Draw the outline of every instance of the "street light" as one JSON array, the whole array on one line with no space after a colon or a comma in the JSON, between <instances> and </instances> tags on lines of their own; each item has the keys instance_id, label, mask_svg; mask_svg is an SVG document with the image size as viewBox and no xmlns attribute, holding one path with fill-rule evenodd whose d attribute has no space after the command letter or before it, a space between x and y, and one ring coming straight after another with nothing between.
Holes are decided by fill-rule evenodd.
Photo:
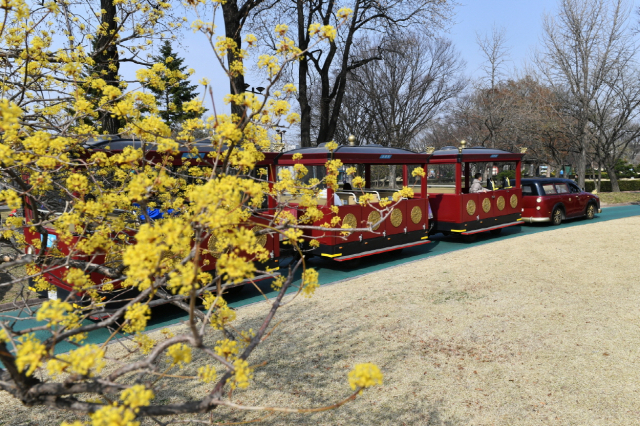
<instances>
[{"instance_id":1,"label":"street light","mask_svg":"<svg viewBox=\"0 0 640 426\"><path fill-rule=\"evenodd\" d=\"M254 87L250 89L252 90L247 90L251 87L250 84L245 83L244 86L244 90L245 92L249 92L254 94L258 94L262 95L262 92L266 89L263 87Z\"/></svg>"},{"instance_id":2,"label":"street light","mask_svg":"<svg viewBox=\"0 0 640 426\"><path fill-rule=\"evenodd\" d=\"M278 129L276 129L276 133L279 134L280 138L280 143L278 144L276 144L276 151L279 151L284 152L285 144L284 146L283 140L283 136L285 132L286 134L286 130Z\"/></svg>"}]
</instances>

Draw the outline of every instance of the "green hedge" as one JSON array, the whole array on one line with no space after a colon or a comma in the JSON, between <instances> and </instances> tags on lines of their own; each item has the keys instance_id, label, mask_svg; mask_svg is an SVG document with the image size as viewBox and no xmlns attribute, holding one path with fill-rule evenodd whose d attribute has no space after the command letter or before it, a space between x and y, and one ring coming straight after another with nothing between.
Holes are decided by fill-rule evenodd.
<instances>
[{"instance_id":1,"label":"green hedge","mask_svg":"<svg viewBox=\"0 0 640 426\"><path fill-rule=\"evenodd\" d=\"M621 180L623 181L618 181L619 187L621 191L640 191L640 180ZM601 187L600 192L611 192L611 185L610 181L601 181ZM588 192L592 192L595 188L595 183L592 181L585 181L585 190Z\"/></svg>"}]
</instances>

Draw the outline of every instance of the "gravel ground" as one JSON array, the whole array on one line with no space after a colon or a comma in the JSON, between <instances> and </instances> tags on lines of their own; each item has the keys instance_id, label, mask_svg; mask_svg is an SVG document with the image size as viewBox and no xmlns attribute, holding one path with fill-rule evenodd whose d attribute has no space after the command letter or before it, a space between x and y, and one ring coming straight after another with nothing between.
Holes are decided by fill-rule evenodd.
<instances>
[{"instance_id":1,"label":"gravel ground","mask_svg":"<svg viewBox=\"0 0 640 426\"><path fill-rule=\"evenodd\" d=\"M251 388L234 394L237 403L308 408L333 403L349 394L347 375L355 363L372 362L382 367L385 385L367 391L355 401L336 410L312 415L275 416L252 425L636 425L640 414L640 268L638 261L640 217L619 220L553 230L454 252L322 288L309 300L299 300L277 315L281 325L251 360L255 365L267 360L269 364L257 370ZM0 425L38 425L59 424L66 414L53 414L50 410L23 407L0 391ZM174 402L206 392L206 386L171 382L156 397L163 402ZM238 309L238 325L253 325L266 310L265 303ZM216 410L215 421L228 422L258 417L250 415L243 417L224 409ZM121 350L116 343L110 352L116 357ZM188 374L193 365L178 374Z\"/></svg>"}]
</instances>

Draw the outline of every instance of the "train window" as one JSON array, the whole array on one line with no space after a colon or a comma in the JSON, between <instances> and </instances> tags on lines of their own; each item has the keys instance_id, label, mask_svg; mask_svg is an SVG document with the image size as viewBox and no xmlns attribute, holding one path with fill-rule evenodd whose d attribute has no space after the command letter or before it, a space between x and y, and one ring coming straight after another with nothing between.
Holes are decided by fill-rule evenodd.
<instances>
[{"instance_id":1,"label":"train window","mask_svg":"<svg viewBox=\"0 0 640 426\"><path fill-rule=\"evenodd\" d=\"M312 179L316 179L321 182L326 176L326 170L325 166L306 166L308 171L306 175L299 180L304 184L310 184ZM276 172L278 181L281 177L281 172L284 170L289 170L293 178L295 178L293 166L278 166Z\"/></svg>"},{"instance_id":2,"label":"train window","mask_svg":"<svg viewBox=\"0 0 640 426\"><path fill-rule=\"evenodd\" d=\"M413 171L417 169L421 169L424 167L421 165L412 165L408 167L408 184L404 185L411 187L415 193L420 193L421 191L422 180L421 176L413 176Z\"/></svg>"},{"instance_id":3,"label":"train window","mask_svg":"<svg viewBox=\"0 0 640 426\"><path fill-rule=\"evenodd\" d=\"M447 193L454 194L456 186L455 168L455 164L430 164L428 167L428 177L427 184L429 193Z\"/></svg>"}]
</instances>

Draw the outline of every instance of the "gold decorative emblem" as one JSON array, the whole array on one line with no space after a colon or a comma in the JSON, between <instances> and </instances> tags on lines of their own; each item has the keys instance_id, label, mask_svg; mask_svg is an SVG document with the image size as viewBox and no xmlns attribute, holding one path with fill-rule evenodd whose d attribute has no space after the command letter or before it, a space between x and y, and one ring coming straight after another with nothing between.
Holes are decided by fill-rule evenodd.
<instances>
[{"instance_id":1,"label":"gold decorative emblem","mask_svg":"<svg viewBox=\"0 0 640 426\"><path fill-rule=\"evenodd\" d=\"M381 218L379 212L374 210L375 211L370 212L368 216L367 222L371 225L372 225L378 222ZM374 231L378 230L380 226L380 224L379 224L374 227L373 228Z\"/></svg>"},{"instance_id":2,"label":"gold decorative emblem","mask_svg":"<svg viewBox=\"0 0 640 426\"><path fill-rule=\"evenodd\" d=\"M420 207L418 206L414 206L411 211L411 219L414 224L419 224L422 219L422 211Z\"/></svg>"},{"instance_id":3,"label":"gold decorative emblem","mask_svg":"<svg viewBox=\"0 0 640 426\"><path fill-rule=\"evenodd\" d=\"M487 213L490 211L491 207L491 203L489 199L490 198L485 198L482 202L482 208L485 213Z\"/></svg>"},{"instance_id":4,"label":"gold decorative emblem","mask_svg":"<svg viewBox=\"0 0 640 426\"><path fill-rule=\"evenodd\" d=\"M516 194L513 194L510 199L510 203L511 207L515 209L517 207L518 203L518 198Z\"/></svg>"},{"instance_id":5,"label":"gold decorative emblem","mask_svg":"<svg viewBox=\"0 0 640 426\"><path fill-rule=\"evenodd\" d=\"M357 226L357 220L354 214L349 213L343 218L343 222L342 220L343 225L348 225L350 229L351 228L356 228Z\"/></svg>"},{"instance_id":6,"label":"gold decorative emblem","mask_svg":"<svg viewBox=\"0 0 640 426\"><path fill-rule=\"evenodd\" d=\"M390 216L391 223L394 227L398 227L402 224L403 220L403 214L401 210L399 209L393 209L393 210Z\"/></svg>"},{"instance_id":7,"label":"gold decorative emblem","mask_svg":"<svg viewBox=\"0 0 640 426\"><path fill-rule=\"evenodd\" d=\"M215 258L219 258L221 254L221 252L217 251L216 245L217 241L216 237L212 235L209 239L208 242L207 247L209 251L211 256Z\"/></svg>"},{"instance_id":8,"label":"gold decorative emblem","mask_svg":"<svg viewBox=\"0 0 640 426\"><path fill-rule=\"evenodd\" d=\"M499 196L496 203L497 208L501 211L505 208L505 200L503 196Z\"/></svg>"},{"instance_id":9,"label":"gold decorative emblem","mask_svg":"<svg viewBox=\"0 0 640 426\"><path fill-rule=\"evenodd\" d=\"M473 200L469 200L467 203L466 209L468 214L472 216L475 213L476 209L476 205L474 201Z\"/></svg>"},{"instance_id":10,"label":"gold decorative emblem","mask_svg":"<svg viewBox=\"0 0 640 426\"><path fill-rule=\"evenodd\" d=\"M265 246L267 242L267 238L268 238L266 234L262 234L260 235L256 235L257 242L260 246L264 247ZM262 227L256 226L254 226L251 230L252 230L252 232L256 233L262 230Z\"/></svg>"}]
</instances>

